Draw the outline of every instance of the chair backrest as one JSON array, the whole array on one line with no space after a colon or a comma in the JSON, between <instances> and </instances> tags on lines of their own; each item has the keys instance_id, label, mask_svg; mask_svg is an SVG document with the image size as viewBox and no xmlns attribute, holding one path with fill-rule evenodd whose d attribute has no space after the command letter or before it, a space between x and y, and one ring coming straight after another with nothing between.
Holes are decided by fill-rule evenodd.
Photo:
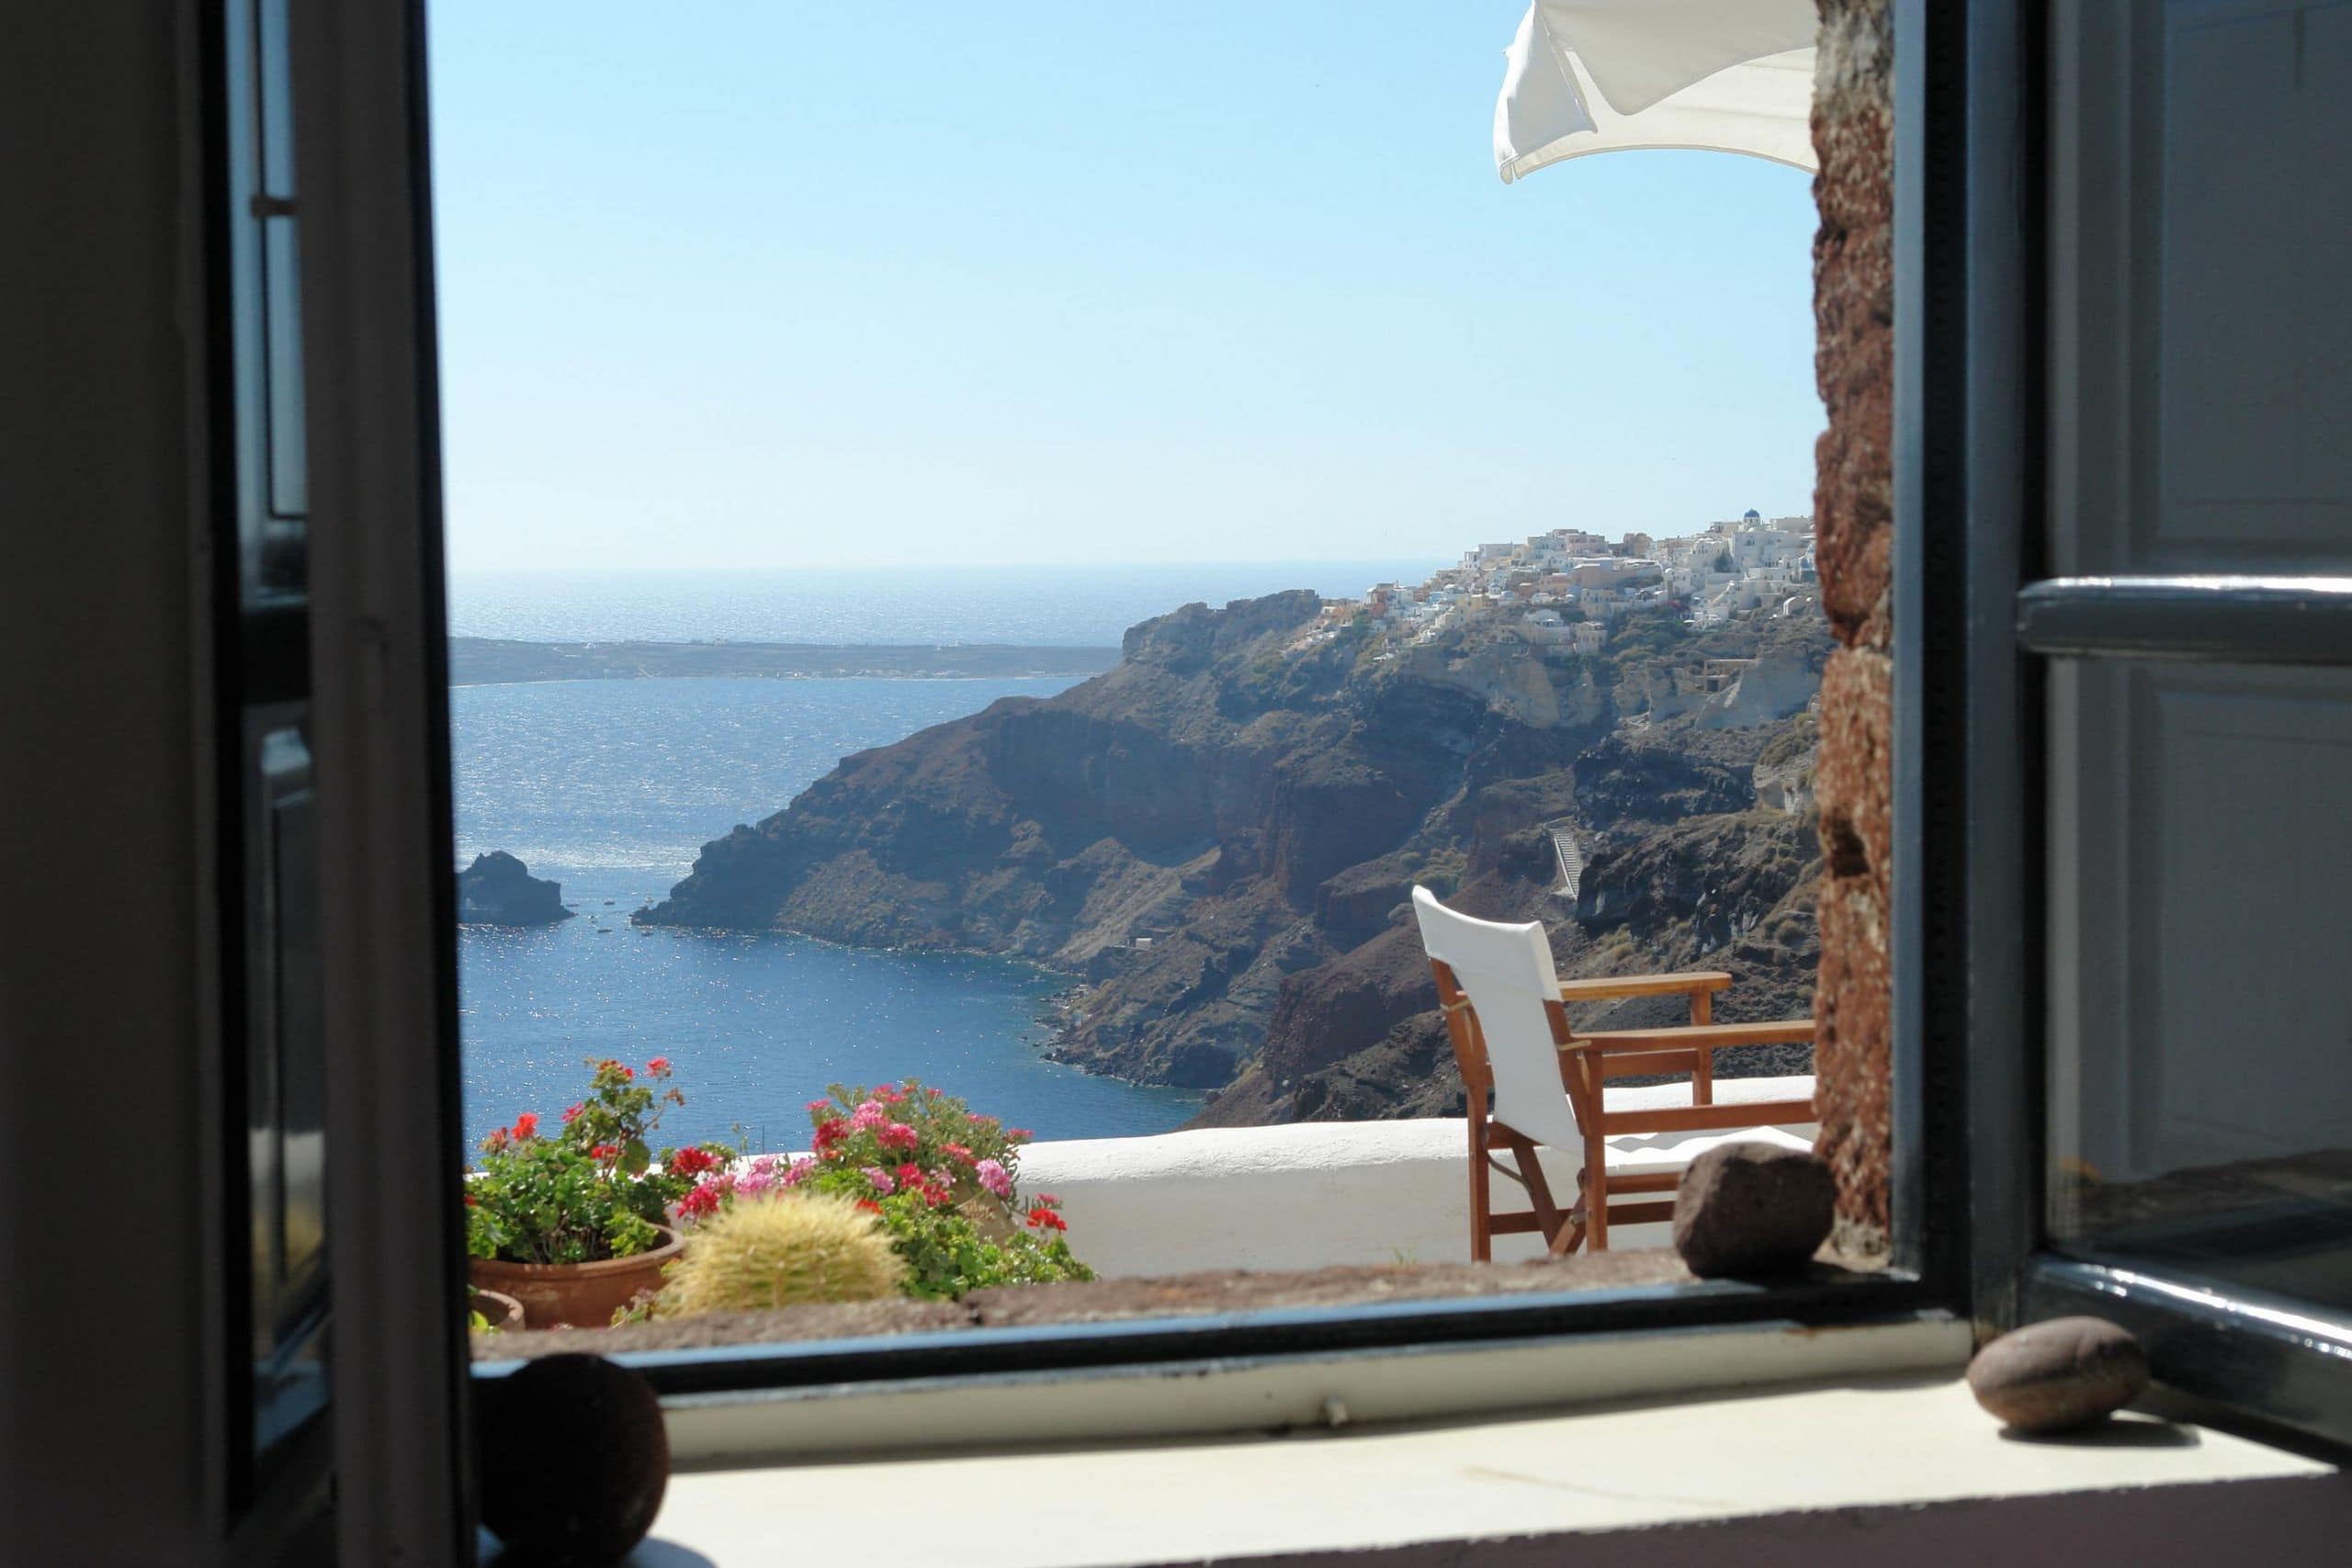
<instances>
[{"instance_id":1,"label":"chair backrest","mask_svg":"<svg viewBox=\"0 0 2352 1568\"><path fill-rule=\"evenodd\" d=\"M1453 1002L1445 993L1456 988L1468 999L1470 1020L1449 1014L1468 1093L1475 1099L1486 1086L1473 1077L1474 1070L1493 1085L1495 1119L1540 1142L1572 1149L1580 1144L1577 1117L1564 1087L1555 1021L1563 1016L1548 941L1540 923L1515 925L1482 920L1450 910L1424 887L1414 887L1413 903L1424 946L1438 979L1442 1001ZM1475 1050L1483 1055L1483 1064L1469 1059Z\"/></svg>"}]
</instances>

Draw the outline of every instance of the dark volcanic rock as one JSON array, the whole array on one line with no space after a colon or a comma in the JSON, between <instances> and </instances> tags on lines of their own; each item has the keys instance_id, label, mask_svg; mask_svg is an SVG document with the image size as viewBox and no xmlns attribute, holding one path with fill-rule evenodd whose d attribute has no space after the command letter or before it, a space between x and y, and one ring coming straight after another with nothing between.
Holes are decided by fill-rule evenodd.
<instances>
[{"instance_id":1,"label":"dark volcanic rock","mask_svg":"<svg viewBox=\"0 0 2352 1568\"><path fill-rule=\"evenodd\" d=\"M670 1453L661 1405L650 1385L638 1374L595 1355L559 1354L534 1360L509 1376L480 1382L476 1414L481 1521L509 1547L543 1563L584 1565L616 1563L648 1534L666 1492Z\"/></svg>"},{"instance_id":2,"label":"dark volcanic rock","mask_svg":"<svg viewBox=\"0 0 2352 1568\"><path fill-rule=\"evenodd\" d=\"M2020 1431L2038 1433L2065 1430L2098 1421L2140 1395L2150 1379L2145 1353L2130 1332L2098 1318L2077 1316L2040 1322L2002 1336L1980 1350L1968 1368L1967 1381L1982 1407Z\"/></svg>"},{"instance_id":3,"label":"dark volcanic rock","mask_svg":"<svg viewBox=\"0 0 2352 1568\"><path fill-rule=\"evenodd\" d=\"M1836 1184L1828 1167L1812 1153L1760 1141L1720 1145L1692 1160L1679 1180L1674 1209L1673 1241L1687 1267L1700 1278L1767 1278L1803 1270L1832 1230Z\"/></svg>"},{"instance_id":4,"label":"dark volcanic rock","mask_svg":"<svg viewBox=\"0 0 2352 1568\"><path fill-rule=\"evenodd\" d=\"M478 855L473 863L458 876L458 919L463 923L527 926L558 922L574 915L562 904L559 882L530 876L525 863L502 850Z\"/></svg>"}]
</instances>

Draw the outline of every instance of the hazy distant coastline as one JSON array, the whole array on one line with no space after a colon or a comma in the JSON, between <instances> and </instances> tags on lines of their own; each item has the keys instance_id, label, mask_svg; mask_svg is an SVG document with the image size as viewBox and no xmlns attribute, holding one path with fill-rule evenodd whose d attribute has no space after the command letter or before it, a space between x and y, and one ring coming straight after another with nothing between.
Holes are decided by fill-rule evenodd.
<instances>
[{"instance_id":1,"label":"hazy distant coastline","mask_svg":"<svg viewBox=\"0 0 2352 1568\"><path fill-rule=\"evenodd\" d=\"M1000 645L917 646L656 641L544 642L460 637L450 638L450 682L458 686L568 681L698 676L801 678L998 679L1093 675L1118 663L1116 648L1022 647Z\"/></svg>"}]
</instances>

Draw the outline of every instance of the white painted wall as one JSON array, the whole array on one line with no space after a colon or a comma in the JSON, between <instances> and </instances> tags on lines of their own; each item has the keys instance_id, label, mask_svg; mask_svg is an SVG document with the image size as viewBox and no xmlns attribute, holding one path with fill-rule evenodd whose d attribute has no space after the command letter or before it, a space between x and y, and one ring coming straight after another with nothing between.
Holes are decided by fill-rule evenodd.
<instances>
[{"instance_id":1,"label":"white painted wall","mask_svg":"<svg viewBox=\"0 0 2352 1568\"><path fill-rule=\"evenodd\" d=\"M1035 1143L1023 1147L1019 1173L1023 1194L1050 1193L1061 1199L1074 1252L1104 1277L1143 1277L1216 1269L1300 1269L1333 1265L1467 1261L1468 1160L1464 1121L1455 1118L1188 1131L1154 1136ZM1810 1148L1815 1129L1807 1125L1747 1131L1622 1136L1611 1141L1612 1172L1678 1168L1709 1146L1750 1136ZM1719 1080L1720 1104L1811 1098L1810 1077ZM1611 1110L1688 1103L1687 1084L1611 1089ZM1555 1196L1565 1203L1574 1192L1577 1152L1545 1150L1544 1162ZM1612 1230L1612 1250L1668 1245L1668 1227L1655 1224ZM1497 1260L1539 1258L1542 1245L1532 1235L1496 1238ZM1498 1206L1522 1207L1519 1187L1496 1177Z\"/></svg>"}]
</instances>

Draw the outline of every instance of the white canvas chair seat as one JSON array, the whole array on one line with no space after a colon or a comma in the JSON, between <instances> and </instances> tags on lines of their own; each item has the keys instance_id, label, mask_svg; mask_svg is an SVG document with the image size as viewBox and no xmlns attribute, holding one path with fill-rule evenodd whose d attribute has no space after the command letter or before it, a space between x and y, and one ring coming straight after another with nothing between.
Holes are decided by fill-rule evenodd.
<instances>
[{"instance_id":1,"label":"white canvas chair seat","mask_svg":"<svg viewBox=\"0 0 2352 1568\"><path fill-rule=\"evenodd\" d=\"M1482 920L1449 909L1424 887L1415 887L1413 904L1464 1086L1470 1156L1472 1258L1488 1260L1493 1234L1539 1229L1555 1255L1586 1245L1601 1250L1611 1224L1652 1222L1670 1216L1669 1202L1611 1204L1611 1191L1654 1193L1670 1190L1690 1157L1723 1144L1753 1139L1807 1148L1810 1143L1783 1128L1812 1122L1812 1079L1731 1080L1717 1099L1709 1054L1720 1045L1721 1030L1650 1031L1635 1044L1614 1046L1572 1034L1544 927ZM1538 1145L1581 1154L1576 1195L1564 1205L1551 1196ZM1620 1074L1654 1071L1663 1055L1690 1082L1604 1093L1611 1053L1621 1055ZM1718 974L1620 981L1625 994L1656 994L1660 987L1691 980L1694 1012L1705 987L1729 983ZM1532 1209L1497 1215L1491 1208L1491 1175L1497 1171L1526 1189ZM1578 998L1606 994L1611 982L1578 982ZM1810 1025L1799 1020L1784 1027L1809 1038Z\"/></svg>"},{"instance_id":2,"label":"white canvas chair seat","mask_svg":"<svg viewBox=\"0 0 2352 1568\"><path fill-rule=\"evenodd\" d=\"M1700 1155L1720 1145L1746 1140L1763 1141L1792 1148L1812 1149L1811 1122L1800 1124L1759 1124L1730 1129L1612 1134L1606 1139L1608 1169L1612 1173L1680 1169ZM1815 1081L1810 1075L1715 1081L1713 1103L1723 1106L1812 1097ZM1688 1107L1695 1103L1690 1082L1612 1088L1607 1091L1609 1108L1614 1111Z\"/></svg>"}]
</instances>

